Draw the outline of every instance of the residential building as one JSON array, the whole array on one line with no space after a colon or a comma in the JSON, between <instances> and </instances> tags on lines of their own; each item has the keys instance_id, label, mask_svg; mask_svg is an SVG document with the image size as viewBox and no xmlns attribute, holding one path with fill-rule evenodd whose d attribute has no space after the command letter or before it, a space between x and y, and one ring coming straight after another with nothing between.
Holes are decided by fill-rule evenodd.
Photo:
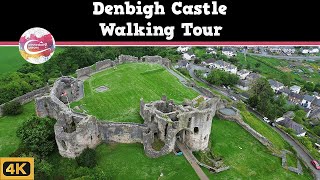
<instances>
[{"instance_id":1,"label":"residential building","mask_svg":"<svg viewBox=\"0 0 320 180\"><path fill-rule=\"evenodd\" d=\"M246 77L246 81L247 79L248 81L253 82L262 77L260 74L255 73L251 73Z\"/></svg>"},{"instance_id":2,"label":"residential building","mask_svg":"<svg viewBox=\"0 0 320 180\"><path fill-rule=\"evenodd\" d=\"M301 105L302 106L306 108L309 108L310 110L311 106L312 101L316 98L314 96L306 95L305 94L302 100Z\"/></svg>"},{"instance_id":3,"label":"residential building","mask_svg":"<svg viewBox=\"0 0 320 180\"><path fill-rule=\"evenodd\" d=\"M280 117L282 118L278 118L276 121L278 124L287 128L289 128L293 130L295 132L296 136L301 137L305 136L306 132L307 132L302 125L301 125L297 123L291 119L287 117Z\"/></svg>"},{"instance_id":4,"label":"residential building","mask_svg":"<svg viewBox=\"0 0 320 180\"><path fill-rule=\"evenodd\" d=\"M219 61L214 62L212 66L212 68L214 68L226 71L227 72L231 72L229 73L236 74L237 72L237 67L229 63L222 60L217 60Z\"/></svg>"},{"instance_id":5,"label":"residential building","mask_svg":"<svg viewBox=\"0 0 320 180\"><path fill-rule=\"evenodd\" d=\"M320 99L316 98L314 98L314 99L311 103L311 108L314 109L320 109Z\"/></svg>"},{"instance_id":6,"label":"residential building","mask_svg":"<svg viewBox=\"0 0 320 180\"><path fill-rule=\"evenodd\" d=\"M179 60L177 64L178 65L174 67L179 68L187 68L187 67L189 64L190 63L186 60Z\"/></svg>"},{"instance_id":7,"label":"residential building","mask_svg":"<svg viewBox=\"0 0 320 180\"><path fill-rule=\"evenodd\" d=\"M277 81L271 79L267 81L269 82L269 83L274 92L278 93L277 92L281 89L284 88L284 84L281 83Z\"/></svg>"},{"instance_id":8,"label":"residential building","mask_svg":"<svg viewBox=\"0 0 320 180\"><path fill-rule=\"evenodd\" d=\"M190 52L185 52L187 53L183 53L183 59L187 60L191 60L195 58L196 57L194 53Z\"/></svg>"},{"instance_id":9,"label":"residential building","mask_svg":"<svg viewBox=\"0 0 320 180\"><path fill-rule=\"evenodd\" d=\"M184 53L188 52L191 48L192 47L186 46L179 46L176 51L180 53Z\"/></svg>"},{"instance_id":10,"label":"residential building","mask_svg":"<svg viewBox=\"0 0 320 180\"><path fill-rule=\"evenodd\" d=\"M303 99L303 95L298 94L293 92L291 92L288 97L289 101L296 105L300 105Z\"/></svg>"},{"instance_id":11,"label":"residential building","mask_svg":"<svg viewBox=\"0 0 320 180\"><path fill-rule=\"evenodd\" d=\"M277 92L285 96L289 96L291 92L287 87L285 87L281 89Z\"/></svg>"},{"instance_id":12,"label":"residential building","mask_svg":"<svg viewBox=\"0 0 320 180\"><path fill-rule=\"evenodd\" d=\"M301 87L296 85L292 86L291 85L290 90L291 92L299 94L301 89Z\"/></svg>"},{"instance_id":13,"label":"residential building","mask_svg":"<svg viewBox=\"0 0 320 180\"><path fill-rule=\"evenodd\" d=\"M250 73L251 72L245 69L243 69L239 71L238 70L237 74L241 80L247 79L246 78Z\"/></svg>"},{"instance_id":14,"label":"residential building","mask_svg":"<svg viewBox=\"0 0 320 180\"><path fill-rule=\"evenodd\" d=\"M208 66L209 64L210 67L213 66L213 65L216 60L213 58L209 58L211 59L208 59L202 62L203 65Z\"/></svg>"},{"instance_id":15,"label":"residential building","mask_svg":"<svg viewBox=\"0 0 320 180\"><path fill-rule=\"evenodd\" d=\"M290 46L288 47L282 47L282 52L286 54L286 55L290 55L289 56L295 53L295 48Z\"/></svg>"},{"instance_id":16,"label":"residential building","mask_svg":"<svg viewBox=\"0 0 320 180\"><path fill-rule=\"evenodd\" d=\"M237 85L235 86L238 87L240 89L245 91L249 90L250 85L250 81L246 80L240 79Z\"/></svg>"},{"instance_id":17,"label":"residential building","mask_svg":"<svg viewBox=\"0 0 320 180\"><path fill-rule=\"evenodd\" d=\"M231 57L236 56L236 52L233 48L229 47L223 47L222 52L222 54L227 55L225 56Z\"/></svg>"}]
</instances>

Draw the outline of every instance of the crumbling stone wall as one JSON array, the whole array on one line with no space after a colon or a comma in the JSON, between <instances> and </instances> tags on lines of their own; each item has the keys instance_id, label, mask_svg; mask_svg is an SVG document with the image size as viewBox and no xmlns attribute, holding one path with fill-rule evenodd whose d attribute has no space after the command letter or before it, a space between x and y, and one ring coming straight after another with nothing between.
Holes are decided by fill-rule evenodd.
<instances>
[{"instance_id":1,"label":"crumbling stone wall","mask_svg":"<svg viewBox=\"0 0 320 180\"><path fill-rule=\"evenodd\" d=\"M25 94L14 99L8 102L11 102L16 101L22 104L25 104L32 101L33 100L37 97L43 96L44 94L49 93L50 89L50 86L47 86L40 88ZM3 116L3 108L5 104L1 104L0 107L0 117Z\"/></svg>"},{"instance_id":2,"label":"crumbling stone wall","mask_svg":"<svg viewBox=\"0 0 320 180\"><path fill-rule=\"evenodd\" d=\"M71 88L71 91L76 91L78 83L74 78L68 77L60 77L54 84L49 96L45 96L36 98L36 112L39 117L50 117L56 119L57 121L54 127L56 143L57 143L60 154L65 157L73 158L79 155L86 147L92 148L99 144L101 140L98 127L98 123L94 117L79 113L75 113L68 108L66 104L61 101L61 96L62 92L67 90L64 88ZM76 99L77 94L69 94L71 100Z\"/></svg>"},{"instance_id":3,"label":"crumbling stone wall","mask_svg":"<svg viewBox=\"0 0 320 180\"><path fill-rule=\"evenodd\" d=\"M77 78L79 78L85 76L90 76L91 73L95 72L95 71L92 66L87 66L89 67L86 67L79 69L76 70Z\"/></svg>"},{"instance_id":4,"label":"crumbling stone wall","mask_svg":"<svg viewBox=\"0 0 320 180\"><path fill-rule=\"evenodd\" d=\"M114 62L109 59L106 60L100 61L99 61L95 63L96 67L96 71L99 71L107 68L112 67L114 66Z\"/></svg>"},{"instance_id":5,"label":"crumbling stone wall","mask_svg":"<svg viewBox=\"0 0 320 180\"><path fill-rule=\"evenodd\" d=\"M171 66L171 62L170 60L166 58L162 58L161 56L144 56L140 58L128 55L120 55L119 57L114 60L106 59L108 60L99 61L95 63L95 65L90 66L86 67L76 70L77 78L80 78L84 76L89 76L93 73L100 71L107 68L113 67L119 64L128 63L133 63L142 62L155 63L159 64L168 68Z\"/></svg>"},{"instance_id":6,"label":"crumbling stone wall","mask_svg":"<svg viewBox=\"0 0 320 180\"><path fill-rule=\"evenodd\" d=\"M126 123L106 122L103 121L99 122L99 130L101 135L101 139L106 143L110 142L127 143L142 143L143 141L143 132L147 131L147 126L143 125L144 124L130 123Z\"/></svg>"}]
</instances>

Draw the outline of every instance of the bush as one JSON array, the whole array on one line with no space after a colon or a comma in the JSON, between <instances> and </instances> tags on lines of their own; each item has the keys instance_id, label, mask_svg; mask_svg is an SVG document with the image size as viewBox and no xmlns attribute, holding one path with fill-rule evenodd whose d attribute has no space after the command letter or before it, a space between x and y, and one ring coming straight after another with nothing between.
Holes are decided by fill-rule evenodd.
<instances>
[{"instance_id":1,"label":"bush","mask_svg":"<svg viewBox=\"0 0 320 180\"><path fill-rule=\"evenodd\" d=\"M22 124L18 129L16 133L21 142L20 146L26 148L31 152L41 157L45 157L49 155L52 153L55 147L56 142L55 141L54 128L55 120L48 118L41 118L34 116L33 117L22 123Z\"/></svg>"},{"instance_id":2,"label":"bush","mask_svg":"<svg viewBox=\"0 0 320 180\"><path fill-rule=\"evenodd\" d=\"M96 153L94 149L86 148L82 153L80 156L76 157L76 161L79 166L87 167L91 168L95 167L97 163L96 158Z\"/></svg>"},{"instance_id":3,"label":"bush","mask_svg":"<svg viewBox=\"0 0 320 180\"><path fill-rule=\"evenodd\" d=\"M11 101L13 102L9 102L4 105L3 110L3 114L6 115L17 115L22 113L23 112L23 108L21 104L20 103L16 101Z\"/></svg>"}]
</instances>

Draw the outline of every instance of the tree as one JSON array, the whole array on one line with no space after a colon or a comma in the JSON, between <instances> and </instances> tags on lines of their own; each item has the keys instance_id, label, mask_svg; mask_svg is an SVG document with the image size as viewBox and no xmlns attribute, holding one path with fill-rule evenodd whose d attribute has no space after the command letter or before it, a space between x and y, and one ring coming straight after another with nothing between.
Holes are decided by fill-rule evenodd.
<instances>
[{"instance_id":1,"label":"tree","mask_svg":"<svg viewBox=\"0 0 320 180\"><path fill-rule=\"evenodd\" d=\"M320 135L320 126L316 126L312 129L313 131L313 132L317 134L319 137Z\"/></svg>"},{"instance_id":2,"label":"tree","mask_svg":"<svg viewBox=\"0 0 320 180\"><path fill-rule=\"evenodd\" d=\"M97 163L96 158L96 153L94 149L86 148L81 154L80 156L76 157L76 160L79 166L87 167L91 168L95 167Z\"/></svg>"},{"instance_id":3,"label":"tree","mask_svg":"<svg viewBox=\"0 0 320 180\"><path fill-rule=\"evenodd\" d=\"M294 115L295 113L295 115L293 119L294 121L300 124L303 124L304 121L306 116L306 112L303 110L298 110L296 111L295 111Z\"/></svg>"},{"instance_id":4,"label":"tree","mask_svg":"<svg viewBox=\"0 0 320 180\"><path fill-rule=\"evenodd\" d=\"M3 114L6 115L17 115L22 113L23 112L23 108L21 104L22 103L20 103L16 101L11 101L13 102L9 102L4 105L3 110Z\"/></svg>"},{"instance_id":5,"label":"tree","mask_svg":"<svg viewBox=\"0 0 320 180\"><path fill-rule=\"evenodd\" d=\"M197 57L194 61L195 64L200 64L201 62L202 61L198 58Z\"/></svg>"},{"instance_id":6,"label":"tree","mask_svg":"<svg viewBox=\"0 0 320 180\"><path fill-rule=\"evenodd\" d=\"M308 81L308 82L305 83L304 86L305 89L310 92L313 92L315 88L315 86L313 82Z\"/></svg>"},{"instance_id":7,"label":"tree","mask_svg":"<svg viewBox=\"0 0 320 180\"><path fill-rule=\"evenodd\" d=\"M261 78L252 83L252 84L249 91L250 96L248 101L249 105L253 107L257 107L257 110L263 114L271 119L275 118L276 114L277 115L276 111L278 107L275 106L274 101L274 93L270 85L266 79L265 78Z\"/></svg>"},{"instance_id":8,"label":"tree","mask_svg":"<svg viewBox=\"0 0 320 180\"><path fill-rule=\"evenodd\" d=\"M48 178L52 177L53 173L53 165L48 162L47 161L43 159L35 158L35 169L34 167L35 173L35 179L50 179Z\"/></svg>"},{"instance_id":9,"label":"tree","mask_svg":"<svg viewBox=\"0 0 320 180\"><path fill-rule=\"evenodd\" d=\"M320 93L320 83L317 83L315 86L314 91L315 91L319 93Z\"/></svg>"},{"instance_id":10,"label":"tree","mask_svg":"<svg viewBox=\"0 0 320 180\"><path fill-rule=\"evenodd\" d=\"M255 67L258 68L261 66L261 62L260 64L259 62L255 64Z\"/></svg>"},{"instance_id":11,"label":"tree","mask_svg":"<svg viewBox=\"0 0 320 180\"><path fill-rule=\"evenodd\" d=\"M31 152L32 152L41 157L45 157L49 155L49 154L53 152L55 146L55 142L54 127L55 122L53 119L47 118L41 118L34 116L32 117L26 121L24 121L17 131L17 136L20 140L21 142L21 146L25 147L26 148Z\"/></svg>"},{"instance_id":12,"label":"tree","mask_svg":"<svg viewBox=\"0 0 320 180\"><path fill-rule=\"evenodd\" d=\"M218 86L223 85L229 86L230 85L234 85L238 83L239 79L239 77L233 74L220 70L214 70L208 75L207 79L208 83L209 81L210 83Z\"/></svg>"}]
</instances>

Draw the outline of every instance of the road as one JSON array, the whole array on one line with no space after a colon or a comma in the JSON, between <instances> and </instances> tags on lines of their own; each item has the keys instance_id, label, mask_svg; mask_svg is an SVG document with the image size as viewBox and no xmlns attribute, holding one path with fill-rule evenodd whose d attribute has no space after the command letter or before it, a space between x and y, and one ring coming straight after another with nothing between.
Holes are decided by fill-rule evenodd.
<instances>
[{"instance_id":1,"label":"road","mask_svg":"<svg viewBox=\"0 0 320 180\"><path fill-rule=\"evenodd\" d=\"M316 176L316 180L320 180L320 171L316 169L315 168L315 167L311 165L310 161L312 160L310 156L305 152L303 150L291 137L281 131L276 127L269 126L272 128L279 134L280 134L283 139L289 143L297 153L297 154L305 163L312 171ZM200 69L204 70L203 67L197 65L191 64L189 64L188 69L190 76L194 79L201 82L205 83L209 86L215 90L228 97L234 96L235 97L239 100L245 98L241 96L232 92L231 90L225 89L218 87L212 85L194 75L194 71L195 69L199 70ZM263 118L259 113L248 107L248 110L253 113L263 122L264 122L262 118ZM180 81L182 77L182 80L186 82L186 79L178 74L174 72L173 76L176 76Z\"/></svg>"},{"instance_id":2,"label":"road","mask_svg":"<svg viewBox=\"0 0 320 180\"><path fill-rule=\"evenodd\" d=\"M320 56L287 56L277 55L261 54L252 53L248 53L246 54L257 56L267 57L280 59L291 60L303 61L304 60L320 60Z\"/></svg>"}]
</instances>

